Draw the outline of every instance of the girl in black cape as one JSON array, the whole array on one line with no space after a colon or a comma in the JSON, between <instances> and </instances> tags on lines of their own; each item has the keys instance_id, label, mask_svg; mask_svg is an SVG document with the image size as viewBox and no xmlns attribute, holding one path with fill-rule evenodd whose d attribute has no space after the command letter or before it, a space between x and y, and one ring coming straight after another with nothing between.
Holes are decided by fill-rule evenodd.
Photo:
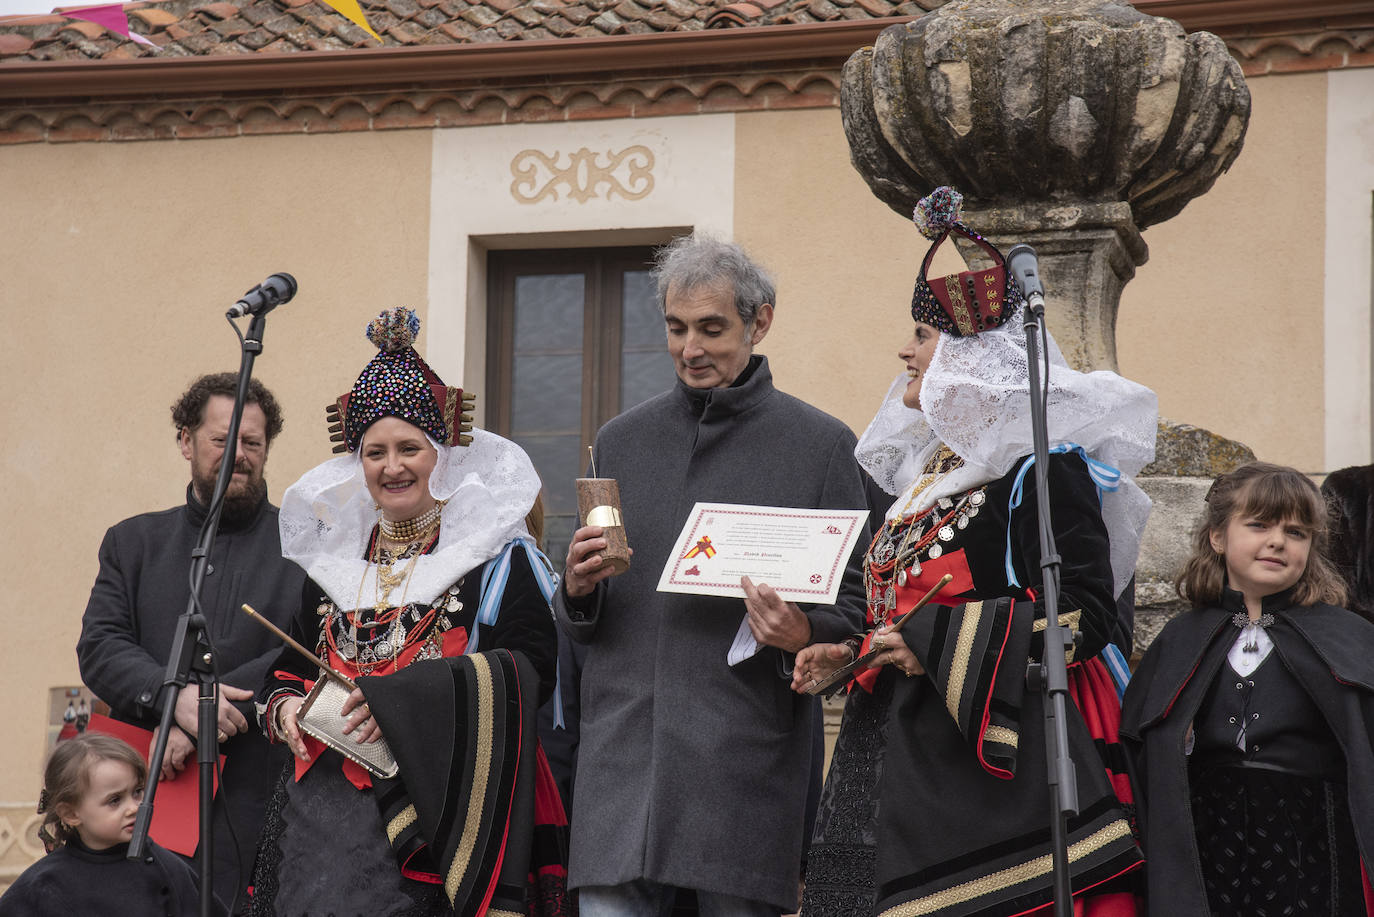
<instances>
[{"instance_id":1,"label":"girl in black cape","mask_svg":"<svg viewBox=\"0 0 1374 917\"><path fill-rule=\"evenodd\" d=\"M1374 710L1374 625L1343 608L1345 589L1323 552L1328 510L1315 484L1291 468L1255 462L1218 477L1207 495L1205 514L1176 590L1195 607L1171 620L1147 651L1125 694L1120 735L1130 755L1147 866L1150 915L1348 915L1374 913L1366 874L1374 834L1374 754L1370 741Z\"/></svg>"}]
</instances>

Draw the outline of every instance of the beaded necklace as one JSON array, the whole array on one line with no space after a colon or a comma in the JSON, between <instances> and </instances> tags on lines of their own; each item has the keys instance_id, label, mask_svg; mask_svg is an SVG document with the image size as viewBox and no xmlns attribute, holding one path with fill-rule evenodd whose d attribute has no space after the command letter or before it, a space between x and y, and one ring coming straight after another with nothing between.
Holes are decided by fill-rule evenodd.
<instances>
[{"instance_id":1,"label":"beaded necklace","mask_svg":"<svg viewBox=\"0 0 1374 917\"><path fill-rule=\"evenodd\" d=\"M942 443L926 466L900 516L886 523L875 536L865 556L864 567L865 592L870 613L878 627L887 624L896 605L896 589L906 585L908 574L918 577L921 573L920 553L924 551L928 560L938 558L943 552L942 542L953 541L956 530L965 528L986 500L985 487L966 493L957 501L944 496L926 510L908 516L906 512L920 495L963 464L962 460Z\"/></svg>"},{"instance_id":2,"label":"beaded necklace","mask_svg":"<svg viewBox=\"0 0 1374 917\"><path fill-rule=\"evenodd\" d=\"M370 566L375 563L378 568L376 588L380 594L368 620L362 620L361 593L366 574L360 583L354 611L343 611L335 608L322 628L326 645L339 657L349 661L364 675L389 662L394 666L400 653L413 639L423 635L438 613L442 600L423 610L406 604L409 580L420 557L426 553L438 538L437 516L418 541L408 543L394 551L382 546L384 534L380 525L374 530L367 554ZM403 581L405 585L399 604L394 606L389 601L392 590ZM391 572L394 563L407 558L409 562L403 571ZM335 635L335 614L340 633Z\"/></svg>"}]
</instances>

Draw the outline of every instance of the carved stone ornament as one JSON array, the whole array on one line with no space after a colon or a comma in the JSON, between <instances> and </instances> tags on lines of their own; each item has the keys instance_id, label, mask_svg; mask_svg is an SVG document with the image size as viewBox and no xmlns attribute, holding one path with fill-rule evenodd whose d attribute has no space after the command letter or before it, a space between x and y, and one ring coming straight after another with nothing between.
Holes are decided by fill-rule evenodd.
<instances>
[{"instance_id":1,"label":"carved stone ornament","mask_svg":"<svg viewBox=\"0 0 1374 917\"><path fill-rule=\"evenodd\" d=\"M644 145L634 145L618 152L607 150L603 161L601 154L584 147L569 155L565 165L561 152L550 154L531 149L523 150L513 158L510 167L514 180L511 185L511 196L520 203L533 204L548 198L559 200L558 187L564 186L569 197L580 204L601 195L598 189L605 185L604 196L608 200L617 195L628 201L638 200L648 195L654 187L653 169L655 164L654 152Z\"/></svg>"},{"instance_id":2,"label":"carved stone ornament","mask_svg":"<svg viewBox=\"0 0 1374 917\"><path fill-rule=\"evenodd\" d=\"M966 210L1044 204L1128 204L1137 229L1169 219L1210 187L1241 150L1250 110L1250 96L1240 67L1219 38L1203 31L1189 35L1173 20L1144 15L1125 3L1100 0L970 0L948 3L922 18L883 30L873 46L852 54L842 74L842 112L854 164L878 198L908 217L917 200L938 185L953 185L966 196Z\"/></svg>"}]
</instances>

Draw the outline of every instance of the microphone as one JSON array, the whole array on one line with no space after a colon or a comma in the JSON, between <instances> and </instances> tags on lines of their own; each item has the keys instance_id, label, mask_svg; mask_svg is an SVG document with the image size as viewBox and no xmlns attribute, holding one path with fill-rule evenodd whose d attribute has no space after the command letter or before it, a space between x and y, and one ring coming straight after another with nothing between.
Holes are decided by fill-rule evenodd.
<instances>
[{"instance_id":1,"label":"microphone","mask_svg":"<svg viewBox=\"0 0 1374 917\"><path fill-rule=\"evenodd\" d=\"M1038 270L1038 263L1034 249L1025 244L1017 244L1008 251L1005 257L1007 269L1011 272L1027 303L1032 309L1044 307L1044 292Z\"/></svg>"},{"instance_id":2,"label":"microphone","mask_svg":"<svg viewBox=\"0 0 1374 917\"><path fill-rule=\"evenodd\" d=\"M297 282L289 273L281 272L272 275L249 291L227 311L226 316L231 319L249 315L261 315L292 299L297 291Z\"/></svg>"}]
</instances>

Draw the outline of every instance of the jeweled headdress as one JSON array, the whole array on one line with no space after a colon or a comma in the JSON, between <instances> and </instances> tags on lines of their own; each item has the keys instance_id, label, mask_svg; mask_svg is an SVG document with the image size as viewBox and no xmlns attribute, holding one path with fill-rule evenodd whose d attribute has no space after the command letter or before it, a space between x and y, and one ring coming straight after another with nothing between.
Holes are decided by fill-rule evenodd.
<instances>
[{"instance_id":1,"label":"jeweled headdress","mask_svg":"<svg viewBox=\"0 0 1374 917\"><path fill-rule=\"evenodd\" d=\"M963 196L949 186L941 186L917 203L912 219L924 236L932 241L916 281L911 310L914 320L928 324L945 333L962 337L1001 326L1022 303L1021 292L1006 270L1004 257L993 244L960 221ZM995 262L992 267L977 271L967 271L929 280L927 275L934 253L951 232L956 232L977 243Z\"/></svg>"},{"instance_id":2,"label":"jeweled headdress","mask_svg":"<svg viewBox=\"0 0 1374 917\"><path fill-rule=\"evenodd\" d=\"M334 452L356 452L367 426L384 416L395 416L412 423L442 445L467 445L471 442L472 418L475 396L457 388L445 385L413 347L420 325L418 317L405 306L380 313L367 327L366 335L380 351L365 367L350 390L325 408Z\"/></svg>"}]
</instances>

